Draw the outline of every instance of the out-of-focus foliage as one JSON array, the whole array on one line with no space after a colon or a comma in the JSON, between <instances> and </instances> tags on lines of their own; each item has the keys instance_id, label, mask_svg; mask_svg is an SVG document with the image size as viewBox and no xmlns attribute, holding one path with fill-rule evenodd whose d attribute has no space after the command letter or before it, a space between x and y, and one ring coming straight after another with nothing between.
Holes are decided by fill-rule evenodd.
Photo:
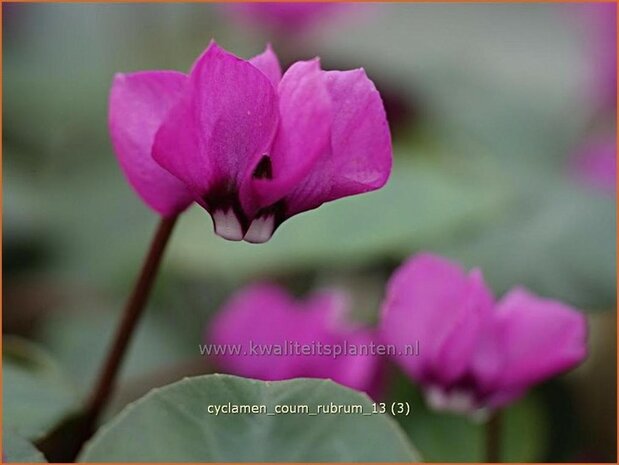
<instances>
[{"instance_id":1,"label":"out-of-focus foliage","mask_svg":"<svg viewBox=\"0 0 619 465\"><path fill-rule=\"evenodd\" d=\"M113 335L119 316L116 312L102 311L82 311L56 315L49 319L42 328L41 340L48 348L58 362L69 371L69 375L79 385L79 389L85 393L91 389ZM120 381L130 383L140 378L174 366L178 362L183 362L194 353L184 349L182 344L174 340L179 336L177 330L169 331L169 325L151 314L141 324L132 342L128 357L123 365Z\"/></svg>"},{"instance_id":2,"label":"out-of-focus foliage","mask_svg":"<svg viewBox=\"0 0 619 465\"><path fill-rule=\"evenodd\" d=\"M56 363L39 348L26 341L19 339L10 339L3 341L3 423L4 427L27 439L34 440L40 438L47 432L59 421L76 407L77 395Z\"/></svg>"},{"instance_id":3,"label":"out-of-focus foliage","mask_svg":"<svg viewBox=\"0 0 619 465\"><path fill-rule=\"evenodd\" d=\"M586 310L612 310L615 294L615 218L613 214L615 203L613 199L553 180L545 183L544 187L532 186L530 191L522 195L508 217L500 218L494 226L471 237L467 237L446 247L449 254L470 266L479 266L497 291L504 292L515 283L522 284L542 295L561 299Z\"/></svg>"},{"instance_id":4,"label":"out-of-focus foliage","mask_svg":"<svg viewBox=\"0 0 619 465\"><path fill-rule=\"evenodd\" d=\"M35 448L31 442L16 434L8 428L3 431L3 442L4 448L3 452L4 458L3 462L8 463L44 463L46 461L42 454Z\"/></svg>"},{"instance_id":5,"label":"out-of-focus foliage","mask_svg":"<svg viewBox=\"0 0 619 465\"><path fill-rule=\"evenodd\" d=\"M223 5L3 4L3 188L4 330L39 340L62 364L62 375L42 362L24 364L10 356L4 367L4 422L26 438L38 437L72 409L77 398L66 379L76 379L81 396L91 383L118 314L108 309L122 306L158 220L136 197L121 174L107 137L107 99L113 73L145 69L188 69L212 37L229 50L246 57L261 51L268 40L286 63L318 55L326 69L365 68L384 96L393 130L395 162L391 180L382 191L330 203L287 221L268 244L258 246L226 242L214 236L209 216L196 206L181 218L165 257L147 321L134 341L113 411L152 388L210 369L197 350L205 323L228 293L250 280L272 279L298 292L318 285L345 284L354 294L358 319L374 320L385 282L392 269L411 253L427 248L481 269L498 294L521 283L541 295L560 299L589 312L615 309L615 200L611 193L584 187L570 177L569 160L590 134L616 127L613 114L600 113L600 103L590 98L592 25L580 20L577 11L563 5L415 4L353 5L296 37L273 36L265 29L233 21ZM615 389L600 391L590 382L580 382L577 397L543 398L527 398L507 413L507 457L514 460L614 460L613 443L604 448L586 435L556 435L567 424L581 424L579 415L566 421L560 412L586 412L591 398L599 411L615 412ZM414 400L416 415L403 425L427 460L480 460L480 429L464 420L428 414L410 386L397 394ZM596 354L595 371L615 373L614 347ZM440 449L443 435L463 437L458 444ZM615 438L615 431L596 431L596 437ZM599 342L597 333L590 334L592 347Z\"/></svg>"}]
</instances>

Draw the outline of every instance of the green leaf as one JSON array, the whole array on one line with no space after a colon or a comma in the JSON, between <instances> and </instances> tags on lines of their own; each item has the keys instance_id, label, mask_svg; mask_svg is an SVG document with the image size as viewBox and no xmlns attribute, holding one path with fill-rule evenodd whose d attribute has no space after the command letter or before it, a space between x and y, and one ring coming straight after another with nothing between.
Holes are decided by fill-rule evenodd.
<instances>
[{"instance_id":1,"label":"green leaf","mask_svg":"<svg viewBox=\"0 0 619 465\"><path fill-rule=\"evenodd\" d=\"M20 339L12 338L6 338L3 345L3 422L4 426L12 429L18 434L30 440L35 440L41 437L63 418L75 409L77 398L76 394L67 382L65 377L53 360L35 345Z\"/></svg>"},{"instance_id":2,"label":"green leaf","mask_svg":"<svg viewBox=\"0 0 619 465\"><path fill-rule=\"evenodd\" d=\"M3 462L10 463L42 463L47 462L41 452L36 449L32 443L15 433L9 429L3 429Z\"/></svg>"},{"instance_id":3,"label":"green leaf","mask_svg":"<svg viewBox=\"0 0 619 465\"><path fill-rule=\"evenodd\" d=\"M64 314L57 313L44 324L40 336L45 345L57 360L66 368L73 379L79 382L79 390L90 390L102 366L121 315L116 312L102 310L94 311L68 312ZM152 374L158 370L170 367L189 356L195 356L195 344L188 344L184 349L172 329L157 318L149 308L135 333L120 372L119 381L121 385Z\"/></svg>"},{"instance_id":4,"label":"green leaf","mask_svg":"<svg viewBox=\"0 0 619 465\"><path fill-rule=\"evenodd\" d=\"M506 199L501 186L493 181L491 176L466 176L456 170L451 171L439 163L417 156L414 160L398 159L388 184L381 190L328 203L316 210L304 213L285 222L269 242L259 245L226 241L214 235L210 218L202 209L196 208L184 215L179 223L168 257L169 265L192 275L226 275L231 278L278 273L313 267L356 267L387 256L400 258L451 233L460 227L478 223L499 209Z\"/></svg>"},{"instance_id":5,"label":"green leaf","mask_svg":"<svg viewBox=\"0 0 619 465\"><path fill-rule=\"evenodd\" d=\"M315 413L318 406L333 403L337 405L360 405L367 412L371 411L372 401L366 396L327 380L302 379L274 382L266 382L221 375L208 375L187 379L153 391L129 406L108 424L102 427L87 445L79 461L93 462L112 461L191 461L195 462L218 461L415 461L418 457L393 419L383 415L339 414L320 414L313 416L302 414L275 415L257 414L215 415L207 411L210 405L263 405L272 413L276 405L306 405Z\"/></svg>"}]
</instances>

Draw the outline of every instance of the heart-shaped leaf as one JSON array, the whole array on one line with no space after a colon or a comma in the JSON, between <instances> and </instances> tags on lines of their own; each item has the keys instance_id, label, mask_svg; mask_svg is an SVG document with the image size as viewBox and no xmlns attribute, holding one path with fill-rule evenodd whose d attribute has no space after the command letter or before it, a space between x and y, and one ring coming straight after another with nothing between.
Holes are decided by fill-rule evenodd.
<instances>
[{"instance_id":1,"label":"heart-shaped leaf","mask_svg":"<svg viewBox=\"0 0 619 465\"><path fill-rule=\"evenodd\" d=\"M153 462L172 461L176 462L235 461L348 461L414 461L420 459L393 419L383 414L372 414L372 401L366 396L328 380L306 379L272 382L265 382L224 375L208 375L184 380L151 392L125 409L108 424L104 426L87 445L79 460L88 462L129 461ZM244 406L260 409L263 413L215 414L215 408L222 406ZM332 406L360 409L368 415L360 413L317 413L321 406ZM316 413L275 414L275 406L307 406L309 412Z\"/></svg>"}]
</instances>

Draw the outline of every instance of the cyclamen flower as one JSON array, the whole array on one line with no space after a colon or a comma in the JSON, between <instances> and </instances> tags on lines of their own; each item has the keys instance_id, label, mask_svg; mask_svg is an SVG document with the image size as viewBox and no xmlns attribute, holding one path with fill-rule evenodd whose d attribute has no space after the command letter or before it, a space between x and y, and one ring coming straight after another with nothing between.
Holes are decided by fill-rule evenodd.
<instances>
[{"instance_id":1,"label":"cyclamen flower","mask_svg":"<svg viewBox=\"0 0 619 465\"><path fill-rule=\"evenodd\" d=\"M227 373L264 380L281 380L299 377L328 378L359 391L371 392L375 391L380 359L367 352L358 356L374 339L373 331L347 323L348 300L346 295L335 291L326 291L315 294L304 301L295 300L279 287L267 284L258 284L245 289L234 296L215 318L205 338L207 342L228 348L238 344L238 353L215 354L215 363ZM357 355L352 354L351 346L358 350Z\"/></svg>"},{"instance_id":2,"label":"cyclamen flower","mask_svg":"<svg viewBox=\"0 0 619 465\"><path fill-rule=\"evenodd\" d=\"M617 44L616 40L617 30L617 6L615 2L601 2L603 3L579 5L579 10L587 23L590 46L589 55L591 59L591 69L595 95L600 101L602 107L610 109L616 108L617 90Z\"/></svg>"},{"instance_id":3,"label":"cyclamen flower","mask_svg":"<svg viewBox=\"0 0 619 465\"><path fill-rule=\"evenodd\" d=\"M232 3L224 6L239 19L249 23L257 23L277 33L286 34L304 32L330 16L338 10L342 10L343 5L335 3L297 3L275 2L252 2L248 3Z\"/></svg>"},{"instance_id":4,"label":"cyclamen flower","mask_svg":"<svg viewBox=\"0 0 619 465\"><path fill-rule=\"evenodd\" d=\"M617 151L616 134L609 137L592 139L585 144L571 161L571 170L575 178L584 183L605 191L616 192L617 174Z\"/></svg>"},{"instance_id":5,"label":"cyclamen flower","mask_svg":"<svg viewBox=\"0 0 619 465\"><path fill-rule=\"evenodd\" d=\"M195 200L211 214L217 234L227 239L259 243L267 241L279 225L292 216L338 198L378 189L384 185L391 171L392 153L390 134L380 96L362 69L347 71L322 71L318 59L294 63L282 77L278 58L269 47L261 54L249 60L238 58L212 42L187 75L172 71L151 71L116 75L111 89L109 122L113 144L121 165L132 186L148 205L164 216L175 216Z\"/></svg>"},{"instance_id":6,"label":"cyclamen flower","mask_svg":"<svg viewBox=\"0 0 619 465\"><path fill-rule=\"evenodd\" d=\"M428 254L421 254L412 258L398 269L390 280L382 310L380 332L382 341L400 347L419 341L419 356L397 356L395 360L407 375L422 386L428 403L433 409L469 413L483 408L494 409L505 405L520 397L533 385L573 367L586 357L586 321L581 313L560 302L539 298L520 288L511 291L496 304L478 269L468 273L448 260Z\"/></svg>"}]
</instances>

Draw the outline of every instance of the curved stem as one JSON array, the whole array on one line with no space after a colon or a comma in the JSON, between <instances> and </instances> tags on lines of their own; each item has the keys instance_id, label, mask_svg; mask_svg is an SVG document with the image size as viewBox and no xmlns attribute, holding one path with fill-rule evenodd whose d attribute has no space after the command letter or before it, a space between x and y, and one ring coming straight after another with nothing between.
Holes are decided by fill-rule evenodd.
<instances>
[{"instance_id":1,"label":"curved stem","mask_svg":"<svg viewBox=\"0 0 619 465\"><path fill-rule=\"evenodd\" d=\"M90 439L96 430L99 418L110 398L129 344L138 322L143 312L155 280L165 248L168 242L177 219L177 216L170 218L162 218L151 242L149 250L139 275L124 309L121 320L98 378L83 410L66 419L47 435L37 442L37 446L50 462L56 462L66 463L75 461L85 442Z\"/></svg>"},{"instance_id":2,"label":"curved stem","mask_svg":"<svg viewBox=\"0 0 619 465\"><path fill-rule=\"evenodd\" d=\"M501 430L502 416L500 411L495 411L486 424L486 462L491 463L497 463L501 461Z\"/></svg>"},{"instance_id":3,"label":"curved stem","mask_svg":"<svg viewBox=\"0 0 619 465\"><path fill-rule=\"evenodd\" d=\"M85 412L85 432L89 437L94 432L99 417L102 411L110 397L129 343L144 309L154 283L164 251L176 222L177 216L170 218L162 218L153 237L148 254L144 262L140 273L124 309L122 319L117 329L114 339L96 383L86 404Z\"/></svg>"}]
</instances>

